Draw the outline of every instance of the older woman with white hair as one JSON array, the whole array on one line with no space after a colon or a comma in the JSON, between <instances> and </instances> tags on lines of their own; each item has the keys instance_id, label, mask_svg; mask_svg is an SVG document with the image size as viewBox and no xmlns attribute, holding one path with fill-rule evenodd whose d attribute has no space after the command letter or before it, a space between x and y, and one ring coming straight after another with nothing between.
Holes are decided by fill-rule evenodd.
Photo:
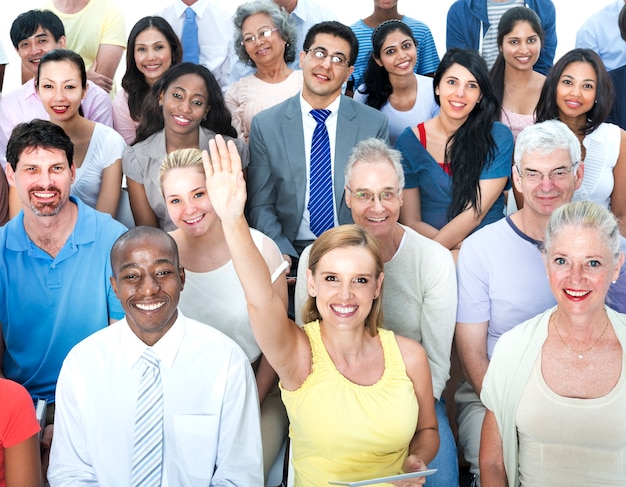
<instances>
[{"instance_id":1,"label":"older woman with white hair","mask_svg":"<svg viewBox=\"0 0 626 487\"><path fill-rule=\"evenodd\" d=\"M302 87L302 72L293 70L287 65L294 60L296 55L295 51L296 29L287 12L269 0L257 0L239 5L233 19L235 27L234 42L236 51L240 60L257 69L254 73L241 79L230 86L225 96L226 105L232 115L232 122L239 136L248 141L250 125L253 117L262 110L273 106L297 93Z\"/></svg>"},{"instance_id":2,"label":"older woman with white hair","mask_svg":"<svg viewBox=\"0 0 626 487\"><path fill-rule=\"evenodd\" d=\"M565 485L623 485L626 448L626 423L622 420L626 403L626 375L624 350L626 346L626 317L604 305L611 283L618 279L624 260L620 247L618 220L607 210L591 201L580 201L562 206L553 212L546 231L544 257L550 287L557 301L556 305L503 335L495 347L483 385L481 398L487 409L482 432L480 456L481 482L488 486Z\"/></svg>"}]
</instances>

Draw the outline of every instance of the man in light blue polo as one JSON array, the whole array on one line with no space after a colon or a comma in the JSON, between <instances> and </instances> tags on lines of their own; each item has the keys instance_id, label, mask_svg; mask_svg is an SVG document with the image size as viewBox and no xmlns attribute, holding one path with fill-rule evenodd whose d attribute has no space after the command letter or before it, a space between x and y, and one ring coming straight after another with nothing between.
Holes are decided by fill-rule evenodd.
<instances>
[{"instance_id":1,"label":"man in light blue polo","mask_svg":"<svg viewBox=\"0 0 626 487\"><path fill-rule=\"evenodd\" d=\"M15 189L24 210L0 229L0 375L24 385L35 400L42 398L53 404L57 379L64 357L74 345L92 333L123 317L124 313L111 288L109 252L115 240L126 228L108 215L96 211L70 195L70 187L75 178L72 142L61 128L50 122L37 119L29 123L19 124L12 133L7 146L7 180Z\"/></svg>"}]
</instances>

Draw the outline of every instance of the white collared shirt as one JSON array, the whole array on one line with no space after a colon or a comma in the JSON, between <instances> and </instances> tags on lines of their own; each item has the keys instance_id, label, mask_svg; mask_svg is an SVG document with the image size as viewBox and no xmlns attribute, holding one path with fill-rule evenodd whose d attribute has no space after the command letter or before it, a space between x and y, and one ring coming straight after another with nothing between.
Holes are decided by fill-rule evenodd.
<instances>
[{"instance_id":1,"label":"white collared shirt","mask_svg":"<svg viewBox=\"0 0 626 487\"><path fill-rule=\"evenodd\" d=\"M159 359L164 401L164 434L163 487L230 485L257 487L263 484L263 472L258 400L254 375L246 355L232 340L209 326L184 317L180 312L172 327L152 348ZM69 353L63 365L57 385L55 427L48 477L51 486L95 483L101 487L130 485L130 481L135 413L141 370L138 362L147 345L137 338L124 319L86 338Z\"/></svg>"}]
</instances>

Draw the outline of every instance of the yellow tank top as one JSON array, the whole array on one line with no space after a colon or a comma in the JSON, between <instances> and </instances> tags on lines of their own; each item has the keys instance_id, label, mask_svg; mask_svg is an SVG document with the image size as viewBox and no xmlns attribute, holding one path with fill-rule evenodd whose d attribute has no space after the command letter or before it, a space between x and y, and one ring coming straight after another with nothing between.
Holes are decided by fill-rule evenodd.
<instances>
[{"instance_id":1,"label":"yellow tank top","mask_svg":"<svg viewBox=\"0 0 626 487\"><path fill-rule=\"evenodd\" d=\"M292 441L293 463L295 475L295 487L319 487L327 485L330 480L352 481L401 473L403 464L408 452L408 445L415 432L419 410L412 382L406 373L406 367L392 331L380 329L379 334L383 349L385 367L382 377L374 385L364 386L351 382L336 369L322 342L319 322L315 321L304 326L312 351L312 372L296 391L288 391L281 388L282 396L290 421L290 437Z\"/></svg>"}]
</instances>

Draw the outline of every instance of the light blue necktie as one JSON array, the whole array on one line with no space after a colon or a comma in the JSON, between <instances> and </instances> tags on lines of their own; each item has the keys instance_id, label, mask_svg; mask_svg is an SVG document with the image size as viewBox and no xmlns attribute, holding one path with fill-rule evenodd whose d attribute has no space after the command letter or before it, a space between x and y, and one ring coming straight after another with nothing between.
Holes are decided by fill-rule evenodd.
<instances>
[{"instance_id":1,"label":"light blue necktie","mask_svg":"<svg viewBox=\"0 0 626 487\"><path fill-rule=\"evenodd\" d=\"M313 133L310 162L310 188L308 208L310 216L310 230L317 236L321 235L324 231L334 226L333 193L331 153L328 132L325 122L332 111L324 109L310 111L317 124Z\"/></svg>"},{"instance_id":2,"label":"light blue necktie","mask_svg":"<svg viewBox=\"0 0 626 487\"><path fill-rule=\"evenodd\" d=\"M163 455L163 393L158 359L151 348L147 348L141 358L144 369L140 381L135 422L131 482L132 487L157 487L161 486Z\"/></svg>"},{"instance_id":3,"label":"light blue necktie","mask_svg":"<svg viewBox=\"0 0 626 487\"><path fill-rule=\"evenodd\" d=\"M198 29L196 22L196 12L189 6L185 11L185 18L183 26L181 42L183 49L183 61L198 64L199 62L199 52Z\"/></svg>"}]
</instances>

